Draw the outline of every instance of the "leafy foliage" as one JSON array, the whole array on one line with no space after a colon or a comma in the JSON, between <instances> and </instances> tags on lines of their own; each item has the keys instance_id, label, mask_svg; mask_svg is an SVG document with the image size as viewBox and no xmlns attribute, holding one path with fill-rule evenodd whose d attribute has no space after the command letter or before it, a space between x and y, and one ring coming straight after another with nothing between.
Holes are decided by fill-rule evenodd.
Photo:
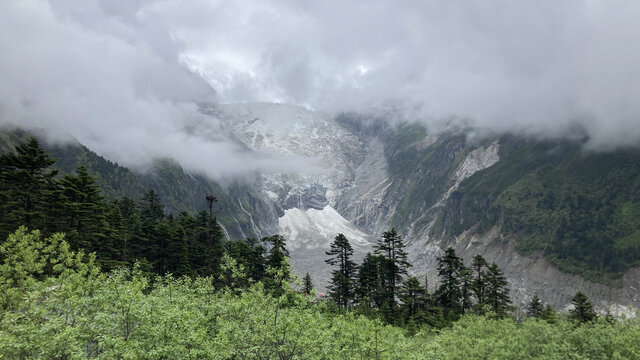
<instances>
[{"instance_id":1,"label":"leafy foliage","mask_svg":"<svg viewBox=\"0 0 640 360\"><path fill-rule=\"evenodd\" d=\"M555 323L536 320L517 322L510 318L499 319L467 314L449 327L436 332L426 329L408 332L350 312L336 314L328 310L327 303L315 301L295 291L285 282L280 296L270 296L260 281L239 291L229 288L215 289L212 277L179 277L169 276L149 278L139 266L100 273L93 257L71 251L61 234L42 239L39 232L21 228L0 247L0 292L3 296L0 317L0 357L11 359L265 359L507 359L534 358L557 359L634 359L640 357L640 327L635 320L611 323L599 319L581 327L561 318ZM404 304L416 304L424 293L416 278L408 278L401 292ZM243 277L241 269L227 254L222 262L222 268L231 270L235 280Z\"/></svg>"}]
</instances>

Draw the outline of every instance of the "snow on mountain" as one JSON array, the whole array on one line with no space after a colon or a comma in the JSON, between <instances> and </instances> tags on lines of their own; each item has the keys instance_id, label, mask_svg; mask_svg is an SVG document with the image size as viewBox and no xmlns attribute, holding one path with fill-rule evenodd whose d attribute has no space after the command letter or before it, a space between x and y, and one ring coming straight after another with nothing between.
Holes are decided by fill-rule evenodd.
<instances>
[{"instance_id":1,"label":"snow on mountain","mask_svg":"<svg viewBox=\"0 0 640 360\"><path fill-rule=\"evenodd\" d=\"M288 245L290 249L297 249L302 247L309 248L327 248L327 240L331 240L339 233L344 234L353 246L367 247L369 244L368 235L358 229L329 205L320 210L312 209L303 210L298 208L294 208L285 210L285 214L279 220L278 225L279 233L289 240Z\"/></svg>"},{"instance_id":2,"label":"snow on mountain","mask_svg":"<svg viewBox=\"0 0 640 360\"><path fill-rule=\"evenodd\" d=\"M371 245L368 240L369 236L342 216L335 208L344 191L354 188L355 182L362 183L367 179L356 179L355 169L364 161L367 150L365 143L349 130L338 124L333 116L309 110L300 106L266 103L216 105L206 108L205 113L218 117L230 132L252 150L300 156L307 158L316 171L292 174L270 173L259 174L254 187L265 202L274 204L281 216L277 221L277 231L287 238L289 249L299 252L308 249L327 249L337 234L342 233L349 238L353 245L369 249ZM268 233L258 228L252 230L256 233Z\"/></svg>"}]
</instances>

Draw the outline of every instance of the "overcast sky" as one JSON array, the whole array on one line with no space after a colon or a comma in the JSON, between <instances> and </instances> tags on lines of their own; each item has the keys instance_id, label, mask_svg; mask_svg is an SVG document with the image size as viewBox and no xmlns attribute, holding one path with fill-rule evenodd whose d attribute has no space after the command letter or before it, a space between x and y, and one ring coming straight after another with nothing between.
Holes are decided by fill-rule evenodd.
<instances>
[{"instance_id":1,"label":"overcast sky","mask_svg":"<svg viewBox=\"0 0 640 360\"><path fill-rule=\"evenodd\" d=\"M267 101L298 104L322 111L362 111L388 104L419 108L422 121L453 116L468 119L473 125L497 131L519 131L556 136L563 135L575 123L585 126L593 146L636 145L640 140L640 1L344 1L266 0L254 1L156 0L1 0L0 5L0 121L46 130L60 140L66 132L114 160L127 164L141 163L150 156L173 156L193 170L215 163L218 171L232 175L239 171L267 169L286 163L275 157L246 156L234 142L222 136L213 142L183 132L187 124L207 122L214 134L217 125L199 115L195 103Z\"/></svg>"}]
</instances>

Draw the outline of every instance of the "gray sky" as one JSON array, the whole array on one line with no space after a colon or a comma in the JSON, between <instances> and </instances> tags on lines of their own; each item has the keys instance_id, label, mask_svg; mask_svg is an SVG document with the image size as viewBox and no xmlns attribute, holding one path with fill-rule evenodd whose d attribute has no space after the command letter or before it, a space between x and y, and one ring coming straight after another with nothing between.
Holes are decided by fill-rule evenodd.
<instances>
[{"instance_id":1,"label":"gray sky","mask_svg":"<svg viewBox=\"0 0 640 360\"><path fill-rule=\"evenodd\" d=\"M197 113L195 103L266 101L293 103L324 111L368 111L391 104L420 110L418 116L425 121L453 116L466 118L476 126L497 131L512 130L560 137L575 123L585 126L594 147L639 144L640 132L640 1L346 1L264 0L258 1L6 0L0 1L0 121L48 130L58 140L67 132L101 153L124 164L138 164L151 156L174 156L189 169L216 168L225 175L290 165L275 156L247 156L234 142L220 134L213 143L185 132L184 127L205 122L213 134L219 126Z\"/></svg>"}]
</instances>

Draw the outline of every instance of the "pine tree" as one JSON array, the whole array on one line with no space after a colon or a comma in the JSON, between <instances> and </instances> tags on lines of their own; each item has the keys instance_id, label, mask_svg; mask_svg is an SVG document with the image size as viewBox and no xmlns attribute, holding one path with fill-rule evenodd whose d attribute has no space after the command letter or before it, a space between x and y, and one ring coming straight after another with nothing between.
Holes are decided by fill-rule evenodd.
<instances>
[{"instance_id":1,"label":"pine tree","mask_svg":"<svg viewBox=\"0 0 640 360\"><path fill-rule=\"evenodd\" d=\"M529 303L527 307L527 315L531 317L537 318L541 318L544 308L544 307L537 293L535 293L532 299Z\"/></svg>"},{"instance_id":2,"label":"pine tree","mask_svg":"<svg viewBox=\"0 0 640 360\"><path fill-rule=\"evenodd\" d=\"M479 254L473 257L472 268L475 273L475 277L472 288L477 299L477 308L482 308L482 306L486 304L486 296L485 292L486 284L486 269L488 265L487 261Z\"/></svg>"},{"instance_id":3,"label":"pine tree","mask_svg":"<svg viewBox=\"0 0 640 360\"><path fill-rule=\"evenodd\" d=\"M384 261L382 264L382 275L385 279L385 300L389 305L391 316L393 317L396 305L396 297L402 280L402 276L407 274L407 269L412 266L407 260L407 254L404 249L404 244L400 235L393 228L383 233L382 238L374 247L374 253L383 257Z\"/></svg>"},{"instance_id":4,"label":"pine tree","mask_svg":"<svg viewBox=\"0 0 640 360\"><path fill-rule=\"evenodd\" d=\"M211 249L210 230L210 216L205 210L201 210L193 216L186 213L180 214L178 219L187 232L189 247L189 257L193 273L197 275L204 276L212 275L216 264L212 264L209 260Z\"/></svg>"},{"instance_id":5,"label":"pine tree","mask_svg":"<svg viewBox=\"0 0 640 360\"><path fill-rule=\"evenodd\" d=\"M216 275L220 270L221 261L223 254L222 247L222 243L224 239L224 233L215 216L207 221L206 250L207 257L205 258L208 265L208 274Z\"/></svg>"},{"instance_id":6,"label":"pine tree","mask_svg":"<svg viewBox=\"0 0 640 360\"><path fill-rule=\"evenodd\" d=\"M406 310L407 320L408 321L414 317L421 309L425 302L426 288L420 285L419 280L415 277L411 276L403 284L400 290L399 297L403 304L404 309Z\"/></svg>"},{"instance_id":7,"label":"pine tree","mask_svg":"<svg viewBox=\"0 0 640 360\"><path fill-rule=\"evenodd\" d=\"M164 216L163 207L159 196L153 189L149 189L145 194L142 199L142 206L141 206L143 218L148 220L152 222L156 222L161 220Z\"/></svg>"},{"instance_id":8,"label":"pine tree","mask_svg":"<svg viewBox=\"0 0 640 360\"><path fill-rule=\"evenodd\" d=\"M587 296L583 292L578 291L572 299L572 301L574 308L570 310L571 318L581 323L584 323L592 321L596 319L597 315L591 302Z\"/></svg>"},{"instance_id":9,"label":"pine tree","mask_svg":"<svg viewBox=\"0 0 640 360\"><path fill-rule=\"evenodd\" d=\"M449 247L443 256L437 258L438 263L437 267L442 283L435 293L439 304L442 307L445 318L451 319L461 313L461 291L459 278L459 274L464 266L461 258L457 256L453 248Z\"/></svg>"},{"instance_id":10,"label":"pine tree","mask_svg":"<svg viewBox=\"0 0 640 360\"><path fill-rule=\"evenodd\" d=\"M75 249L84 249L89 252L96 252L99 260L105 259L108 255L108 250L105 243L107 236L105 232L107 206L104 197L96 184L96 178L90 175L84 166L78 166L75 175L65 175L60 182L63 202L62 213L64 220L64 230L71 246Z\"/></svg>"},{"instance_id":11,"label":"pine tree","mask_svg":"<svg viewBox=\"0 0 640 360\"><path fill-rule=\"evenodd\" d=\"M56 220L56 211L60 205L58 195L58 185L54 178L58 172L48 168L57 161L52 158L41 148L39 143L35 138L31 138L28 142L17 145L13 151L6 152L0 156L0 218L2 218L2 224L0 228L0 235L3 240L19 226L23 225L31 229L40 229L47 234L58 230L52 225Z\"/></svg>"},{"instance_id":12,"label":"pine tree","mask_svg":"<svg viewBox=\"0 0 640 360\"><path fill-rule=\"evenodd\" d=\"M508 281L496 263L492 263L488 268L486 280L487 302L493 312L501 316L505 315L511 303L509 295Z\"/></svg>"},{"instance_id":13,"label":"pine tree","mask_svg":"<svg viewBox=\"0 0 640 360\"><path fill-rule=\"evenodd\" d=\"M459 272L460 290L460 297L461 301L460 305L461 313L464 314L470 309L472 308L473 304L472 300L474 279L472 271L468 268L463 265Z\"/></svg>"},{"instance_id":14,"label":"pine tree","mask_svg":"<svg viewBox=\"0 0 640 360\"><path fill-rule=\"evenodd\" d=\"M375 307L379 308L382 306L384 299L384 280L381 274L381 264L385 259L381 256L373 255L371 253L367 253L361 265L359 266L357 278L357 288L356 292L358 301L361 305L368 307Z\"/></svg>"},{"instance_id":15,"label":"pine tree","mask_svg":"<svg viewBox=\"0 0 640 360\"><path fill-rule=\"evenodd\" d=\"M557 320L556 313L552 306L548 303L544 308L541 313L540 318L546 321L551 324L555 324Z\"/></svg>"},{"instance_id":16,"label":"pine tree","mask_svg":"<svg viewBox=\"0 0 640 360\"><path fill-rule=\"evenodd\" d=\"M126 197L112 202L112 206L117 208L119 213L111 220L121 217L122 223L110 222L112 229L118 233L118 243L113 245L118 249L118 260L127 264L132 264L137 260L145 259L147 249L145 246L142 233L142 223L141 214L134 201Z\"/></svg>"},{"instance_id":17,"label":"pine tree","mask_svg":"<svg viewBox=\"0 0 640 360\"><path fill-rule=\"evenodd\" d=\"M140 243L135 245L138 247L137 254L140 258L145 258L151 265L151 271L162 274L164 273L164 267L162 253L166 245L166 229L161 225L164 218L163 207L158 194L154 190L150 190L142 197L140 205L140 216L141 220L140 233Z\"/></svg>"},{"instance_id":18,"label":"pine tree","mask_svg":"<svg viewBox=\"0 0 640 360\"><path fill-rule=\"evenodd\" d=\"M264 257L265 249L259 242L256 238L248 238L246 242L252 250L248 255L249 263L249 271L248 275L255 281L260 281L264 278L265 274L265 267L266 265Z\"/></svg>"},{"instance_id":19,"label":"pine tree","mask_svg":"<svg viewBox=\"0 0 640 360\"><path fill-rule=\"evenodd\" d=\"M286 265L290 254L286 248L286 239L280 235L274 235L272 236L263 238L262 241L269 244L270 246L269 252L265 260L265 264L269 270L269 275L265 276L264 280L265 286L275 297L279 296L283 294L283 286L285 281L289 281L291 279L291 275L289 269ZM279 271L282 274L276 275Z\"/></svg>"},{"instance_id":20,"label":"pine tree","mask_svg":"<svg viewBox=\"0 0 640 360\"><path fill-rule=\"evenodd\" d=\"M330 246L330 250L325 254L331 257L324 261L330 265L338 266L338 269L332 271L332 276L328 287L330 296L334 299L339 308L346 308L353 300L355 296L355 278L357 269L356 265L351 259L353 254L353 250L346 237L342 234L338 234Z\"/></svg>"},{"instance_id":21,"label":"pine tree","mask_svg":"<svg viewBox=\"0 0 640 360\"><path fill-rule=\"evenodd\" d=\"M164 228L166 228L165 236L167 240L162 256L164 264L164 269L159 273L170 273L176 276L191 275L191 269L188 256L188 241L184 230L180 224L170 215L167 220L162 223Z\"/></svg>"},{"instance_id":22,"label":"pine tree","mask_svg":"<svg viewBox=\"0 0 640 360\"><path fill-rule=\"evenodd\" d=\"M308 271L303 279L303 294L307 295L311 294L314 288L310 274L309 275Z\"/></svg>"}]
</instances>

